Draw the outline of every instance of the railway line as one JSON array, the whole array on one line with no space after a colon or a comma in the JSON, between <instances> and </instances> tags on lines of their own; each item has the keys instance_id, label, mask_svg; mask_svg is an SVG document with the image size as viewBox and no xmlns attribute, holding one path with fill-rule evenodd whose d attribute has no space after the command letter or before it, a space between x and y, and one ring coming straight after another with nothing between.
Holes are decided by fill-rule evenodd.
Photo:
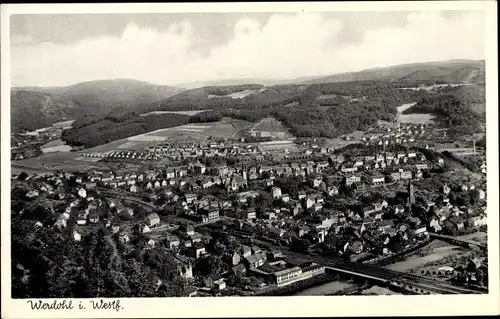
<instances>
[{"instance_id":1,"label":"railway line","mask_svg":"<svg viewBox=\"0 0 500 319\"><path fill-rule=\"evenodd\" d=\"M255 243L271 248L279 249L289 256L315 262L336 271L355 276L378 281L384 283L388 283L405 288L416 288L417 292L423 294L431 292L439 294L479 294L479 291L457 286L443 281L400 272L375 266L347 261L338 257L328 257L308 255L289 250L282 246L278 246L255 239Z\"/></svg>"}]
</instances>

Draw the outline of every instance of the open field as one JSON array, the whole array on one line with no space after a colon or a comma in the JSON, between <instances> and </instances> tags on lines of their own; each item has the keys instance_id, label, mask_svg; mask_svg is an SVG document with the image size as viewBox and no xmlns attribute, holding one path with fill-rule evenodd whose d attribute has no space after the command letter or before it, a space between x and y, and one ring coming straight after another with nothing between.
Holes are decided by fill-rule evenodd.
<instances>
[{"instance_id":1,"label":"open field","mask_svg":"<svg viewBox=\"0 0 500 319\"><path fill-rule=\"evenodd\" d=\"M240 120L225 118L218 122L204 123L194 123L186 125L154 131L135 137L129 138L130 141L138 141L145 139L152 141L157 140L190 140L188 139L202 141L208 137L221 138L225 138L227 139L235 137L239 131L243 130L250 127L252 123Z\"/></svg>"},{"instance_id":2,"label":"open field","mask_svg":"<svg viewBox=\"0 0 500 319\"><path fill-rule=\"evenodd\" d=\"M69 128L71 127L74 120L68 120L70 121L66 121L58 122L53 124L52 127L57 128Z\"/></svg>"},{"instance_id":3,"label":"open field","mask_svg":"<svg viewBox=\"0 0 500 319\"><path fill-rule=\"evenodd\" d=\"M208 98L217 98L226 97L230 97L234 99L240 99L245 97L258 91L256 90L244 90L242 91L234 92L234 93L227 95L219 96L221 95L209 95Z\"/></svg>"},{"instance_id":4,"label":"open field","mask_svg":"<svg viewBox=\"0 0 500 319\"><path fill-rule=\"evenodd\" d=\"M475 85L471 83L460 83L458 84L437 84L426 86L415 87L411 87L401 88L403 90L414 90L412 91L422 90L431 91L440 88L449 86L452 87L462 86L471 85Z\"/></svg>"},{"instance_id":5,"label":"open field","mask_svg":"<svg viewBox=\"0 0 500 319\"><path fill-rule=\"evenodd\" d=\"M43 153L62 152L70 152L72 148L72 147L68 145L63 141L61 139L57 139L47 143L45 145L41 146L41 149Z\"/></svg>"},{"instance_id":6,"label":"open field","mask_svg":"<svg viewBox=\"0 0 500 319\"><path fill-rule=\"evenodd\" d=\"M431 114L416 113L412 114L402 114L404 111L416 104L417 103L407 103L409 104L404 104L397 108L398 111L397 120L400 123L423 124L432 123L435 118L435 115Z\"/></svg>"},{"instance_id":7,"label":"open field","mask_svg":"<svg viewBox=\"0 0 500 319\"><path fill-rule=\"evenodd\" d=\"M355 131L345 136L349 136L350 141L340 137L334 138L326 139L325 146L327 146L335 148L340 148L351 144L360 143L361 138L368 135L365 131Z\"/></svg>"},{"instance_id":8,"label":"open field","mask_svg":"<svg viewBox=\"0 0 500 319\"><path fill-rule=\"evenodd\" d=\"M283 125L283 124L278 121L274 118L272 117L268 117L259 122L258 124L253 127L252 131L260 131L277 132L286 131L286 129Z\"/></svg>"},{"instance_id":9,"label":"open field","mask_svg":"<svg viewBox=\"0 0 500 319\"><path fill-rule=\"evenodd\" d=\"M289 151L297 151L298 149L297 145L292 141L286 140L284 141L280 141L264 142L258 143L259 147L264 150L270 151L273 150L282 150L286 149Z\"/></svg>"},{"instance_id":10,"label":"open field","mask_svg":"<svg viewBox=\"0 0 500 319\"><path fill-rule=\"evenodd\" d=\"M194 115L211 110L209 109L202 109L204 110L199 110L181 111L154 111L146 113L141 114L140 116L156 115L161 114L178 114L191 116Z\"/></svg>"},{"instance_id":11,"label":"open field","mask_svg":"<svg viewBox=\"0 0 500 319\"><path fill-rule=\"evenodd\" d=\"M400 271L405 272L414 269L418 268L428 263L438 261L444 258L449 256L456 255L463 251L463 248L459 246L447 245L442 245L438 247L432 247L430 253L424 256L421 256L418 254L413 255L406 259L387 266L385 268L392 270ZM437 244L442 244L441 242Z\"/></svg>"}]
</instances>

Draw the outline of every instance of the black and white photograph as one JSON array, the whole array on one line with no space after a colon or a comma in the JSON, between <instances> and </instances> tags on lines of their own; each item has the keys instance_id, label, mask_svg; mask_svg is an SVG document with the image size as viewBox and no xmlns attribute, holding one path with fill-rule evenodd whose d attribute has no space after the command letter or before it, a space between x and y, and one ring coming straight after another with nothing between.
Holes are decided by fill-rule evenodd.
<instances>
[{"instance_id":1,"label":"black and white photograph","mask_svg":"<svg viewBox=\"0 0 500 319\"><path fill-rule=\"evenodd\" d=\"M120 12L10 13L3 26L2 49L8 50L8 75L2 83L2 226L10 234L2 239L2 272L6 264L9 286L5 290L13 300L34 300L24 307L44 310L44 299L101 299L101 307L115 307L108 298L198 298L222 297L222 304L230 305L234 297L252 298L321 296L340 297L361 296L470 295L498 294L498 251L488 254L492 239L498 248L498 145L497 128L485 125L497 125L498 100L488 81L498 73L490 68L488 46L497 42L487 38L487 10L456 7L450 4L445 11L430 7L376 10L329 10L287 9L234 11L190 10ZM10 253L3 256L5 238ZM5 106L3 94L10 95Z\"/></svg>"}]
</instances>

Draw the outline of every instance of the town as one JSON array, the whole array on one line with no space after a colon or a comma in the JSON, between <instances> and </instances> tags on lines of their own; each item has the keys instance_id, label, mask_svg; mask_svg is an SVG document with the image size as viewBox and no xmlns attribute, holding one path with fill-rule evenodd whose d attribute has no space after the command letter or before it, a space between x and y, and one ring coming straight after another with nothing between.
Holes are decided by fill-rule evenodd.
<instances>
[{"instance_id":1,"label":"town","mask_svg":"<svg viewBox=\"0 0 500 319\"><path fill-rule=\"evenodd\" d=\"M457 180L453 170L460 166L460 156L432 149L429 144L447 133L424 125L389 123L372 130L372 134L339 148L327 146L322 139L313 138L259 143L214 138L203 142L163 142L142 150L117 150L82 154L83 160L104 163L107 168L73 172L61 171L12 174L12 217L31 220L35 238L40 230L63 234L66 240L81 246L89 234L100 232L120 254L135 256L141 252L158 251L174 265L174 275L180 278L181 296L265 295L288 294L303 287L333 280L345 275L331 270L323 261L327 259L371 265L385 265L426 248L435 238L446 239L486 230L487 224L486 199L486 165L484 152L473 148L473 157L478 161L476 179L468 178ZM437 276L469 291L481 292L487 285L487 261L482 252L462 262L464 266L441 272L422 271L419 276L431 278ZM154 291L162 290L166 278L159 275L146 281ZM285 144L276 150L261 145ZM23 281L29 281L30 273L24 269ZM472 242L479 252L483 247L481 243ZM23 271L23 266L17 263L18 270Z\"/></svg>"}]
</instances>

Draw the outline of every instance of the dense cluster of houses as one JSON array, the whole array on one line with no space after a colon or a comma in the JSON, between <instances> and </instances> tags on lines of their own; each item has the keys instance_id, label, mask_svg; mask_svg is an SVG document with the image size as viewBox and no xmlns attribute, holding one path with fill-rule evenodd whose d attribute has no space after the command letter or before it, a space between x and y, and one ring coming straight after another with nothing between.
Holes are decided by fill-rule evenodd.
<instances>
[{"instance_id":1,"label":"dense cluster of houses","mask_svg":"<svg viewBox=\"0 0 500 319\"><path fill-rule=\"evenodd\" d=\"M53 225L44 225L42 221L36 221L34 227L51 227L62 230L74 222L73 240L80 241L85 228L95 224L104 224L124 244L129 243L133 233L128 229L124 230L119 220L132 220L140 232L148 238L147 247L154 248L160 240L175 255L181 277L188 279L193 278L193 263L211 253L207 247L211 237L196 231L194 226L214 223L224 218L233 222L227 231L256 236L260 239L291 246L298 240L307 242L311 246L324 244L329 234L334 234L338 239L330 249L339 254L359 255L368 252L380 255L390 255L427 238L429 232L453 233L467 228L475 229L486 225L485 191L472 184L463 185L457 190L452 190L446 184L442 185L440 199L417 208L426 212L424 220L415 216L415 199L412 181L423 177L423 173L434 167L444 165L443 158L431 163L423 154L411 150L404 152L383 152L353 156L334 154L331 149L317 147L314 152L325 156L276 164L260 163L247 166L245 162L234 165L223 164L207 166L196 160L184 166L136 170L96 170L84 173L58 173L28 177L25 182L31 186L25 196L28 201L41 197L53 200L52 213L58 217ZM280 253L242 245L238 251L227 251L223 257L231 267L231 273L247 272L269 279L279 287L323 273L325 268L312 263L298 263L280 258ZM369 203L363 203L340 210L329 208L343 185L364 184L374 187L395 182L408 183L409 200L406 204L391 205L384 199ZM130 151L107 153L107 157L140 159L149 156L161 158L168 157L226 156L230 154L259 154L259 150L253 146L226 145L214 142L201 145L189 144L158 146L142 153ZM124 206L118 201L108 199L99 192L111 189L126 196L146 198L150 205L176 206L177 214L192 222L175 225L166 224L156 212L138 218L134 208ZM474 195L482 209L478 210L450 203L450 192L461 192ZM284 192L276 180L298 177L310 187L292 194ZM225 280L219 279L211 283L211 289L216 291L225 290ZM267 192L272 202L255 204L263 192ZM212 195L215 189L228 195L223 198ZM165 200L161 205L157 201L160 195Z\"/></svg>"},{"instance_id":2,"label":"dense cluster of houses","mask_svg":"<svg viewBox=\"0 0 500 319\"><path fill-rule=\"evenodd\" d=\"M157 161L167 158L176 161L186 159L195 159L203 156L208 157L218 156L218 157L241 156L253 156L257 159L261 156L266 153L257 146L249 144L241 145L237 143L230 143L222 142L200 143L168 143L151 147L147 150L142 152L133 150L103 152L85 153L84 156L89 157L103 158L117 160Z\"/></svg>"}]
</instances>

